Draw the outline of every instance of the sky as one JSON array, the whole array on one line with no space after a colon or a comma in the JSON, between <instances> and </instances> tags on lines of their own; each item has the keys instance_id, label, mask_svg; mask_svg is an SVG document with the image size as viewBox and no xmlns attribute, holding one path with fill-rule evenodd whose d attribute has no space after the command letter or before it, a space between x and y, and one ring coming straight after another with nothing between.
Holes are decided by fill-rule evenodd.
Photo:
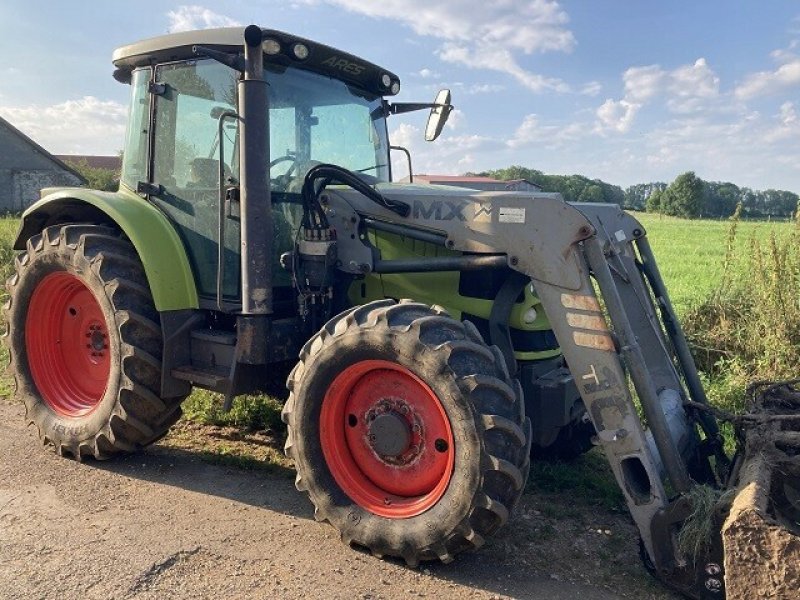
<instances>
[{"instance_id":1,"label":"sky","mask_svg":"<svg viewBox=\"0 0 800 600\"><path fill-rule=\"evenodd\" d=\"M800 193L800 3L796 0L672 0L668 2L621 0L259 0L191 4L161 0L109 1L0 0L0 115L55 154L116 154L123 146L130 88L112 79L111 55L115 47L173 31L253 23L294 33L358 55L398 74L403 85L397 101L432 101L438 89L451 88L455 108L442 136L434 143L424 142L425 113L412 113L389 118L390 140L411 150L415 173L456 174L520 165L559 175L577 173L624 186L640 182L669 181L690 169L706 180L727 181L757 189L784 189ZM398 155L395 177L404 175Z\"/></svg>"}]
</instances>

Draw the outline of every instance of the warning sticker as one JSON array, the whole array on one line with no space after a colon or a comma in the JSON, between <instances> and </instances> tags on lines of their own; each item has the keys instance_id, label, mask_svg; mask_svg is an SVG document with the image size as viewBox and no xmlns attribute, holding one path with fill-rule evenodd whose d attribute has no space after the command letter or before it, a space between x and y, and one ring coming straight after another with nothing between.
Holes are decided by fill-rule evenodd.
<instances>
[{"instance_id":1,"label":"warning sticker","mask_svg":"<svg viewBox=\"0 0 800 600\"><path fill-rule=\"evenodd\" d=\"M526 209L524 208L501 207L499 210L499 222L504 223L525 223L526 217Z\"/></svg>"}]
</instances>

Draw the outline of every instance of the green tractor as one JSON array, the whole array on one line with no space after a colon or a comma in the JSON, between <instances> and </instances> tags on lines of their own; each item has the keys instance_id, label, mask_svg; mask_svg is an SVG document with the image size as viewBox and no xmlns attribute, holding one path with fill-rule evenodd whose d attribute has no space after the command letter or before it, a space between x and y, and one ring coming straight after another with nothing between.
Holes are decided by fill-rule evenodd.
<instances>
[{"instance_id":1,"label":"green tractor","mask_svg":"<svg viewBox=\"0 0 800 600\"><path fill-rule=\"evenodd\" d=\"M252 26L171 34L122 47L114 53L115 79L132 87L131 107L119 192L107 193L84 189L48 189L24 214L15 248L21 251L9 287L7 343L18 394L42 441L62 456L103 458L140 449L165 435L181 414L181 403L195 386L224 394L226 408L238 394L269 390L277 373L291 369L283 418L288 427L286 451L297 467L297 488L308 493L318 518L336 527L344 541L414 564L424 560L450 561L461 551L476 548L507 521L524 488L532 456L574 457L597 443L607 456L641 534L643 555L653 572L693 598L719 598L725 584L719 532L700 561L687 561L674 541L695 487L731 485L730 468L713 415L701 409L706 399L641 224L614 205L567 205L558 194L472 191L453 187L392 183L387 118L414 110L430 110L426 139L438 137L452 108L447 90L432 103L392 103L401 86L395 74L347 53L289 34ZM649 427L644 427L630 393L631 380Z\"/></svg>"}]
</instances>

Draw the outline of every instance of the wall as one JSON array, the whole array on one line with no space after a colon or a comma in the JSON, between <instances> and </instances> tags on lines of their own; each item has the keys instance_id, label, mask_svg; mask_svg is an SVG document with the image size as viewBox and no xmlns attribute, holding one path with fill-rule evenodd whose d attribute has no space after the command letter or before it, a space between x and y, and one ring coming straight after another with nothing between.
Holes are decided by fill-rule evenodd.
<instances>
[{"instance_id":1,"label":"wall","mask_svg":"<svg viewBox=\"0 0 800 600\"><path fill-rule=\"evenodd\" d=\"M73 186L81 184L81 180L70 171L65 169L57 162L35 145L19 135L0 122L0 212L19 212L39 198L39 190L44 187L59 186Z\"/></svg>"}]
</instances>

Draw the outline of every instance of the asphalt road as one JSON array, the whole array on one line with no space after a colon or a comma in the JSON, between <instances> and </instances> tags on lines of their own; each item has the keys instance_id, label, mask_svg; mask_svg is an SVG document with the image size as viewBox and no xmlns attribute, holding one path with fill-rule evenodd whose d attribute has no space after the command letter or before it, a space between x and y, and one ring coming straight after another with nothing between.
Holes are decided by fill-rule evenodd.
<instances>
[{"instance_id":1,"label":"asphalt road","mask_svg":"<svg viewBox=\"0 0 800 600\"><path fill-rule=\"evenodd\" d=\"M81 463L59 458L39 444L32 429L23 426L21 407L0 398L0 598L60 599L287 598L397 599L402 598L507 598L555 600L569 599L604 600L621 597L605 589L607 581L566 581L547 568L529 566L519 552L548 551L530 540L523 540L514 520L480 552L463 555L451 565L431 564L415 569L360 553L343 545L332 527L313 521L311 505L286 475L207 464L190 452L156 446L142 454L106 462ZM654 597L627 592L626 597Z\"/></svg>"}]
</instances>

